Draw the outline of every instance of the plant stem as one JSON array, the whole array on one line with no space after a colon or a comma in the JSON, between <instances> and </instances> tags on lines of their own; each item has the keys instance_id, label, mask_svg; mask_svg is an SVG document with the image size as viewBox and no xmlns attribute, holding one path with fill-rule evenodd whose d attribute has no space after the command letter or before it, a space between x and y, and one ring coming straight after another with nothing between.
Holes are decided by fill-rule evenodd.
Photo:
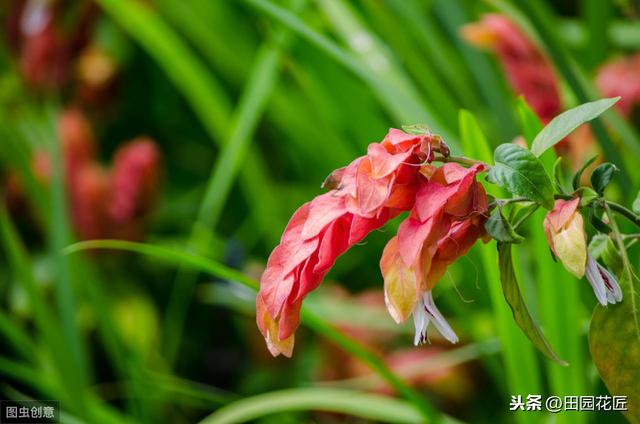
<instances>
[{"instance_id":1,"label":"plant stem","mask_svg":"<svg viewBox=\"0 0 640 424\"><path fill-rule=\"evenodd\" d=\"M464 165L472 166L478 164L485 166L487 168L491 168L490 165L482 161L469 158L462 156L455 156L452 155L448 156L435 156L434 161L445 163L458 163Z\"/></svg>"},{"instance_id":2,"label":"plant stem","mask_svg":"<svg viewBox=\"0 0 640 424\"><path fill-rule=\"evenodd\" d=\"M612 213L612 208L608 201L603 201L603 206L609 219L613 237L621 256L623 265L622 276L629 285L629 289L631 301L634 323L637 335L640 339L640 326L638 321L638 317L636 305L636 293L633 280L634 276L631 270L631 264L627 252L625 244L614 216ZM617 205L625 209L622 205Z\"/></svg>"},{"instance_id":3,"label":"plant stem","mask_svg":"<svg viewBox=\"0 0 640 424\"><path fill-rule=\"evenodd\" d=\"M612 210L622 215L634 224L640 228L640 217L626 207L615 202L605 200L604 203L606 205ZM607 209L607 207L604 208Z\"/></svg>"}]
</instances>

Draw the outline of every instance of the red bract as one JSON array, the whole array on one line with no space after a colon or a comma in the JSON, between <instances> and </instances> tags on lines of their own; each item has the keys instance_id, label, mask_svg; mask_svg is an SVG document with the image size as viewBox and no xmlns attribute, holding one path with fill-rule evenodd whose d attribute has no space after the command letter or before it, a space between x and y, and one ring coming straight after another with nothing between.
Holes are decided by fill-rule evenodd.
<instances>
[{"instance_id":1,"label":"red bract","mask_svg":"<svg viewBox=\"0 0 640 424\"><path fill-rule=\"evenodd\" d=\"M147 213L154 202L157 192L157 187L159 179L160 163L160 153L155 143L147 137L140 137L119 148L115 155L113 167L113 194L109 211L110 215L116 224L120 224L130 220L134 220Z\"/></svg>"},{"instance_id":2,"label":"red bract","mask_svg":"<svg viewBox=\"0 0 640 424\"><path fill-rule=\"evenodd\" d=\"M496 55L514 92L523 96L533 110L545 124L562 112L562 107L558 79L551 63L540 48L512 21L508 17L498 14L485 14L478 23L469 24L463 27L462 34L471 44L491 51ZM575 132L553 147L559 155L568 156L576 171L588 157L593 156L596 146L588 126L583 125Z\"/></svg>"},{"instance_id":3,"label":"red bract","mask_svg":"<svg viewBox=\"0 0 640 424\"><path fill-rule=\"evenodd\" d=\"M115 155L113 169L106 169L99 165L96 156L96 144L91 126L83 113L76 109L70 109L63 112L58 123L58 131L64 164L65 183L70 205L69 208L74 226L81 239L104 238L139 239L142 235L144 216L149 213L155 202L161 173L161 153L151 138L140 137L119 148ZM32 167L34 174L41 183L48 184L51 178L51 160L47 151L35 151ZM19 211L25 202L21 179L12 174L8 182L9 188L6 198L12 210Z\"/></svg>"},{"instance_id":4,"label":"red bract","mask_svg":"<svg viewBox=\"0 0 640 424\"><path fill-rule=\"evenodd\" d=\"M542 52L518 26L505 16L498 14L485 14L479 22L465 26L462 31L463 35L468 41L477 46L487 48L495 52L513 89L524 97L539 117L546 123L561 112L561 107L559 87L555 73L549 61Z\"/></svg>"},{"instance_id":5,"label":"red bract","mask_svg":"<svg viewBox=\"0 0 640 424\"><path fill-rule=\"evenodd\" d=\"M261 285L257 298L257 322L272 354L290 356L293 348L293 334L299 323L299 311L302 299L318 286L339 255L403 210L411 208L416 191L425 178L419 172L421 164L433 160L433 150L444 150L444 145L438 137L430 135L411 135L392 128L383 141L369 146L367 155L356 159L346 167L336 170L328 177L323 186L332 190L305 204L295 212L284 232L279 245L272 252L260 281Z\"/></svg>"},{"instance_id":6,"label":"red bract","mask_svg":"<svg viewBox=\"0 0 640 424\"><path fill-rule=\"evenodd\" d=\"M318 286L339 255L402 211L411 210L410 217L401 225L398 235L391 240L383 254L381 266L385 279L385 293L389 311L397 321L403 321L410 314L418 300L429 304L428 316L418 313L424 325L432 318L446 338L453 339L444 329L443 318L429 299L430 289L445 271L448 264L465 253L483 232L484 214L487 208L485 191L474 177L485 168L478 164L468 169L451 162L437 169L429 165L437 150L447 156L448 150L438 137L430 135L411 135L392 128L383 141L369 145L368 154L333 172L323 185L332 190L315 198L296 211L286 228L279 244L272 253L260 281L260 290L257 296L257 323L272 354L291 356L294 343L294 332L299 322L299 311L303 298ZM419 333L425 335L422 325Z\"/></svg>"},{"instance_id":7,"label":"red bract","mask_svg":"<svg viewBox=\"0 0 640 424\"><path fill-rule=\"evenodd\" d=\"M603 95L607 97L612 97L619 96L622 98L616 103L616 108L627 118L631 117L633 110L640 102L640 54L636 54L631 56L621 58L610 62L602 66L597 73L596 83L598 88Z\"/></svg>"},{"instance_id":8,"label":"red bract","mask_svg":"<svg viewBox=\"0 0 640 424\"><path fill-rule=\"evenodd\" d=\"M484 170L484 165L475 165L467 169L453 163L447 163L433 173L429 181L421 187L416 196L415 204L408 218L400 225L397 236L390 240L382 255L381 270L385 280L385 298L389 312L397 323L404 321L413 313L416 329L415 343L424 342L427 324L432 320L441 333L453 343L458 339L434 305L431 290L444 274L448 266L469 250L476 240L484 235L484 224L487 207L486 195L483 187L475 181L476 174Z\"/></svg>"}]
</instances>

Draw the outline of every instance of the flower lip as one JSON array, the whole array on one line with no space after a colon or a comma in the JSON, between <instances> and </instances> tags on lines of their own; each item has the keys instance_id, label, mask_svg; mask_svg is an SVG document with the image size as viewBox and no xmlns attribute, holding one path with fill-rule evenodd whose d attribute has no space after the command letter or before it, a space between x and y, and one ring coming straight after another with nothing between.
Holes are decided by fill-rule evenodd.
<instances>
[{"instance_id":1,"label":"flower lip","mask_svg":"<svg viewBox=\"0 0 640 424\"><path fill-rule=\"evenodd\" d=\"M615 277L605 268L596 261L591 254L588 254L587 266L585 274L594 291L594 293L599 303L603 306L607 306L607 304L614 304L620 302L623 296L621 289Z\"/></svg>"},{"instance_id":2,"label":"flower lip","mask_svg":"<svg viewBox=\"0 0 640 424\"><path fill-rule=\"evenodd\" d=\"M429 322L433 322L434 325L443 337L452 343L457 343L459 340L454 331L440 312L435 304L431 290L424 292L422 298L417 301L413 312L415 332L414 339L414 345L418 346L428 341L427 329Z\"/></svg>"}]
</instances>

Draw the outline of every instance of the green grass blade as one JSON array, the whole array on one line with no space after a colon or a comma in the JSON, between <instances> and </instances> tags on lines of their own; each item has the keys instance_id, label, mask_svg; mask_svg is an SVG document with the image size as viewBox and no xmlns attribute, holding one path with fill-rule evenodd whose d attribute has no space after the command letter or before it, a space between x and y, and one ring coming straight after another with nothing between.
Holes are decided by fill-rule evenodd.
<instances>
[{"instance_id":1,"label":"green grass blade","mask_svg":"<svg viewBox=\"0 0 640 424\"><path fill-rule=\"evenodd\" d=\"M68 219L67 202L63 159L62 158L62 143L57 140L55 125L54 111L49 109L47 119L50 138L49 150L52 164L51 200L51 218L49 230L49 246L55 269L56 279L56 301L63 337L71 356L67 359L72 365L73 377L68 383L79 395L89 384L89 367L86 350L76 319L76 294L74 290L69 257L63 254L63 250L71 241L71 232ZM77 404L79 415L83 415L84 405L83 396L79 397Z\"/></svg>"},{"instance_id":2,"label":"green grass blade","mask_svg":"<svg viewBox=\"0 0 640 424\"><path fill-rule=\"evenodd\" d=\"M410 423L425 423L424 419L414 407L406 402L385 396L344 389L308 388L298 388L267 393L245 398L224 407L202 420L200 424L227 424L248 422L270 414L288 411L323 411L340 413L381 422Z\"/></svg>"},{"instance_id":3,"label":"green grass blade","mask_svg":"<svg viewBox=\"0 0 640 424\"><path fill-rule=\"evenodd\" d=\"M161 67L188 101L196 115L213 141L222 146L227 139L231 109L230 102L223 89L202 62L184 43L177 35L152 9L132 0L102 0L98 3L142 46ZM270 240L278 240L278 223L284 220L278 212L278 205L268 194L272 189L266 166L258 155L248 155L241 177L241 187L247 200L252 206L252 216L256 220L258 228L270 236ZM255 184L260 180L260 185Z\"/></svg>"},{"instance_id":4,"label":"green grass blade","mask_svg":"<svg viewBox=\"0 0 640 424\"><path fill-rule=\"evenodd\" d=\"M541 393L541 385L539 379L539 367L533 347L529 341L522 333L513 320L510 309L505 301L500 284L500 278L498 270L498 255L495 247L492 243L479 246L479 249L499 338L501 342L501 350L507 378L507 386L510 394ZM460 122L463 147L466 155L491 163L493 156L489 145L473 115L466 111L460 111ZM536 423L535 416L520 413L514 417L518 423ZM492 193L501 197L500 190Z\"/></svg>"},{"instance_id":5,"label":"green grass blade","mask_svg":"<svg viewBox=\"0 0 640 424\"><path fill-rule=\"evenodd\" d=\"M185 96L193 107L194 111L208 131L213 134L221 134L226 130L228 114L230 103L223 89L213 77L210 72L191 52L178 36L157 15L151 8L139 2L128 0L98 0L98 4L120 24L154 59L163 69L173 83Z\"/></svg>"},{"instance_id":6,"label":"green grass blade","mask_svg":"<svg viewBox=\"0 0 640 424\"><path fill-rule=\"evenodd\" d=\"M308 327L332 341L345 350L359 359L376 372L396 390L415 405L429 422L435 422L440 420L441 416L428 402L424 397L408 386L389 369L382 359L370 350L328 323L304 306L301 311L302 322ZM94 240L76 243L66 248L65 252L69 254L91 249L116 249L140 253L172 264L191 267L229 281L237 282L255 290L259 288L258 282L243 274L218 263L200 256L168 248L148 244L115 240Z\"/></svg>"},{"instance_id":7,"label":"green grass blade","mask_svg":"<svg viewBox=\"0 0 640 424\"><path fill-rule=\"evenodd\" d=\"M380 100L381 105L401 124L425 122L437 133L442 135L455 144L455 140L440 123L434 120L420 100L411 92L407 92L407 88L382 79L380 74L372 72L370 68L366 66L356 57L343 49L330 39L312 28L287 10L266 0L244 0L250 5L261 12L286 26L360 78L370 86Z\"/></svg>"},{"instance_id":8,"label":"green grass blade","mask_svg":"<svg viewBox=\"0 0 640 424\"><path fill-rule=\"evenodd\" d=\"M210 245L210 235L215 229L236 176L248 154L254 131L263 113L270 95L276 85L277 73L281 57L280 45L284 43L285 33L279 32L275 40L265 45L258 54L252 71L242 95L232 121L229 137L217 159L208 182L204 197L200 205L196 222L192 229L188 244L196 253L204 254ZM191 300L196 281L196 275L179 270L170 295L166 313L165 325L166 345L166 356L168 363L173 363L177 354L183 332L189 304Z\"/></svg>"},{"instance_id":9,"label":"green grass blade","mask_svg":"<svg viewBox=\"0 0 640 424\"><path fill-rule=\"evenodd\" d=\"M67 395L66 400L80 398L82 390L79 386L75 374L75 364L69 360L70 354L63 338L58 319L54 315L38 287L31 271L32 267L30 260L8 215L4 205L0 205L0 236L6 252L10 268L23 286L26 292L34 314L34 318L38 333L47 349L50 350L54 360L57 382L64 384L61 394Z\"/></svg>"},{"instance_id":10,"label":"green grass blade","mask_svg":"<svg viewBox=\"0 0 640 424\"><path fill-rule=\"evenodd\" d=\"M64 253L69 254L87 250L100 249L109 249L129 251L149 256L169 264L183 266L191 269L200 271L226 280L238 282L242 284L257 290L259 286L257 282L244 274L227 267L205 257L175 249L149 244L139 243L121 240L91 240L75 243L65 248Z\"/></svg>"}]
</instances>

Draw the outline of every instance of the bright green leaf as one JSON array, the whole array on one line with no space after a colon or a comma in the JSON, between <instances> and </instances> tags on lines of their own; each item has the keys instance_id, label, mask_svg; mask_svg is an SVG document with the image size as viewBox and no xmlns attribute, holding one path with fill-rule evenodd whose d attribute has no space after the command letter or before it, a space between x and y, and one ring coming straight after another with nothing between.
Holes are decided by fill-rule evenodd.
<instances>
[{"instance_id":1,"label":"bright green leaf","mask_svg":"<svg viewBox=\"0 0 640 424\"><path fill-rule=\"evenodd\" d=\"M621 97L602 99L592 102L585 103L569 110L557 116L550 122L543 129L535 138L530 149L536 156L540 156L545 151L553 146L562 140L579 126L597 117L616 103Z\"/></svg>"},{"instance_id":2,"label":"bright green leaf","mask_svg":"<svg viewBox=\"0 0 640 424\"><path fill-rule=\"evenodd\" d=\"M604 191L608 185L611 181L614 175L618 170L616 166L611 163L607 162L600 165L594 170L591 176L591 183L593 187L599 194L603 194Z\"/></svg>"},{"instance_id":3,"label":"bright green leaf","mask_svg":"<svg viewBox=\"0 0 640 424\"><path fill-rule=\"evenodd\" d=\"M538 349L546 356L560 365L565 366L569 364L559 358L549 343L540 329L533 320L525 304L520 291L513 267L511 252L511 245L504 243L498 243L499 262L500 278L504 296L512 311L514 319L516 323L537 349Z\"/></svg>"},{"instance_id":4,"label":"bright green leaf","mask_svg":"<svg viewBox=\"0 0 640 424\"><path fill-rule=\"evenodd\" d=\"M490 170L487 176L487 180L504 188L512 194L523 197L542 204L546 209L551 209L554 203L552 183L541 162L528 150L514 144L505 143L497 147L494 153L494 160L495 164Z\"/></svg>"}]
</instances>

